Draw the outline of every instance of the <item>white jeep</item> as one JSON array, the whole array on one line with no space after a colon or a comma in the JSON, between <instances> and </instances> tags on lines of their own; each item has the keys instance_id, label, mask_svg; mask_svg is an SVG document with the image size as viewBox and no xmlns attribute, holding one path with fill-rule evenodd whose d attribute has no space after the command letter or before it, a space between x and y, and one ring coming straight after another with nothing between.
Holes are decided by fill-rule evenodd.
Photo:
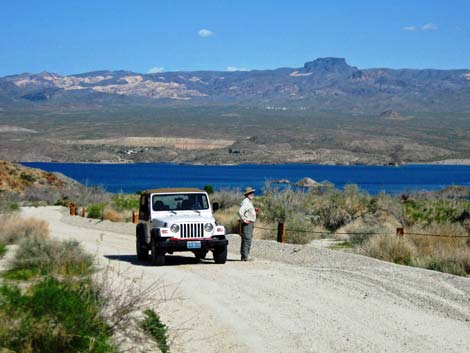
<instances>
[{"instance_id":1,"label":"white jeep","mask_svg":"<svg viewBox=\"0 0 470 353\"><path fill-rule=\"evenodd\" d=\"M165 264L165 254L180 251L192 251L198 259L204 259L208 251L212 251L215 263L222 264L226 262L228 241L225 236L225 226L217 225L212 212L217 210L219 204L210 205L208 194L204 190L185 188L177 189L159 189L143 191L140 198L139 217L139 222L136 227L136 244L137 256L139 260L146 260L150 253L152 264L161 266Z\"/></svg>"}]
</instances>

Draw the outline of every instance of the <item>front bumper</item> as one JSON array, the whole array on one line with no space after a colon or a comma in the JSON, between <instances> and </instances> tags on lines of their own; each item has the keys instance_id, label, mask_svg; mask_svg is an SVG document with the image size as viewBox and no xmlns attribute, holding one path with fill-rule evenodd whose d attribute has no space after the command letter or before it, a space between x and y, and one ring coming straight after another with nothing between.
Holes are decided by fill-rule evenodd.
<instances>
[{"instance_id":1,"label":"front bumper","mask_svg":"<svg viewBox=\"0 0 470 353\"><path fill-rule=\"evenodd\" d=\"M157 248L161 250L168 251L197 251L202 250L207 251L212 250L219 247L228 246L228 239L221 239L199 240L195 239L187 240L159 239L156 243ZM195 249L188 249L187 245L188 241L200 241L202 247Z\"/></svg>"}]
</instances>

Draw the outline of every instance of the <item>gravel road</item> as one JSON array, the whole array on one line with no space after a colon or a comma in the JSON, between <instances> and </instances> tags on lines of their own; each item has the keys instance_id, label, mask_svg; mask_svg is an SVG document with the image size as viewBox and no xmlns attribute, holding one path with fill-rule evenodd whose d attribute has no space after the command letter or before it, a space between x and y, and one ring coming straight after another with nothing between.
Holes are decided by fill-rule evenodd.
<instances>
[{"instance_id":1,"label":"gravel road","mask_svg":"<svg viewBox=\"0 0 470 353\"><path fill-rule=\"evenodd\" d=\"M242 263L238 259L239 238L231 235L229 259L225 265L215 265L209 260L197 264L191 253L168 257L166 267L154 267L136 260L132 225L87 220L79 217L69 217L60 206L39 208L23 208L23 214L48 221L52 236L62 239L74 238L82 242L86 248L126 274L147 285L157 280L164 281L169 291L176 290L178 299L163 303L159 308L162 318L177 336L171 352L238 353L263 352L427 352L470 352L470 278L463 278L426 270L396 265L361 256L307 246L283 245L268 241L256 241L253 246L254 263Z\"/></svg>"}]
</instances>

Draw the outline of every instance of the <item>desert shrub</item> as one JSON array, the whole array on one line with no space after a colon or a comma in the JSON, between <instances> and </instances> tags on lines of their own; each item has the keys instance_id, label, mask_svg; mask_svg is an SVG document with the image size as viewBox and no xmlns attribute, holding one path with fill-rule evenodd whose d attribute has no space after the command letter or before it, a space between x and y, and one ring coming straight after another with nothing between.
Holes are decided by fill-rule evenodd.
<instances>
[{"instance_id":1,"label":"desert shrub","mask_svg":"<svg viewBox=\"0 0 470 353\"><path fill-rule=\"evenodd\" d=\"M470 274L470 249L455 249L452 251L441 250L436 252L431 255L419 256L414 260L414 265L432 270L463 276Z\"/></svg>"},{"instance_id":2,"label":"desert shrub","mask_svg":"<svg viewBox=\"0 0 470 353\"><path fill-rule=\"evenodd\" d=\"M313 229L311 222L304 215L300 214L295 214L287 220L286 225L286 242L294 244L307 244L313 240L316 236L312 233Z\"/></svg>"},{"instance_id":3,"label":"desert shrub","mask_svg":"<svg viewBox=\"0 0 470 353\"><path fill-rule=\"evenodd\" d=\"M79 242L72 240L62 241L33 238L29 238L22 241L10 266L10 278L12 273L23 270L31 270L33 274L38 274L45 275L50 274L73 275L81 275L91 273L93 269L93 257L84 251Z\"/></svg>"},{"instance_id":4,"label":"desert shrub","mask_svg":"<svg viewBox=\"0 0 470 353\"><path fill-rule=\"evenodd\" d=\"M226 209L220 209L216 212L214 214L217 223L226 227L227 233L233 233L238 234L239 230L239 224L238 207L233 207Z\"/></svg>"},{"instance_id":5,"label":"desert shrub","mask_svg":"<svg viewBox=\"0 0 470 353\"><path fill-rule=\"evenodd\" d=\"M104 209L104 204L100 204L92 204L88 206L87 211L87 217L90 218L98 219L102 217L103 207Z\"/></svg>"},{"instance_id":6,"label":"desert shrub","mask_svg":"<svg viewBox=\"0 0 470 353\"><path fill-rule=\"evenodd\" d=\"M14 212L19 210L19 199L18 195L17 195L3 191L0 191L0 214L5 214Z\"/></svg>"},{"instance_id":7,"label":"desert shrub","mask_svg":"<svg viewBox=\"0 0 470 353\"><path fill-rule=\"evenodd\" d=\"M416 248L413 243L406 239L391 235L377 235L366 240L359 249L359 253L382 260L405 265L411 265L416 254Z\"/></svg>"},{"instance_id":8,"label":"desert shrub","mask_svg":"<svg viewBox=\"0 0 470 353\"><path fill-rule=\"evenodd\" d=\"M203 189L209 194L213 194L215 191L213 186L208 184L209 185L205 185Z\"/></svg>"},{"instance_id":9,"label":"desert shrub","mask_svg":"<svg viewBox=\"0 0 470 353\"><path fill-rule=\"evenodd\" d=\"M110 342L107 324L99 318L99 307L96 293L87 282L65 281L59 281L53 278L47 278L35 284L24 295L17 286L3 285L0 289L0 317L2 324L0 328L0 347L5 347L8 351L23 352L53 353L66 352L84 352L95 353L118 352Z\"/></svg>"},{"instance_id":10,"label":"desert shrub","mask_svg":"<svg viewBox=\"0 0 470 353\"><path fill-rule=\"evenodd\" d=\"M109 206L105 206L102 212L102 216L103 220L108 220L114 222L119 222L123 221L125 217L120 213Z\"/></svg>"},{"instance_id":11,"label":"desert shrub","mask_svg":"<svg viewBox=\"0 0 470 353\"><path fill-rule=\"evenodd\" d=\"M6 245L6 244L0 242L0 258L2 258L5 254L7 250Z\"/></svg>"},{"instance_id":12,"label":"desert shrub","mask_svg":"<svg viewBox=\"0 0 470 353\"><path fill-rule=\"evenodd\" d=\"M20 178L25 181L29 183L32 183L36 181L37 180L35 176L34 175L23 172L20 174Z\"/></svg>"},{"instance_id":13,"label":"desert shrub","mask_svg":"<svg viewBox=\"0 0 470 353\"><path fill-rule=\"evenodd\" d=\"M240 207L243 197L242 193L238 190L223 189L215 192L211 195L212 202L217 202L219 205L219 209L222 210L229 209L236 206Z\"/></svg>"},{"instance_id":14,"label":"desert shrub","mask_svg":"<svg viewBox=\"0 0 470 353\"><path fill-rule=\"evenodd\" d=\"M388 219L391 217L396 220L399 224L403 226L407 225L407 220L404 207L401 201L398 197L386 194L385 192L381 192L378 196L372 200L372 208L375 202L375 210L371 209L374 219L381 220Z\"/></svg>"},{"instance_id":15,"label":"desert shrub","mask_svg":"<svg viewBox=\"0 0 470 353\"><path fill-rule=\"evenodd\" d=\"M312 211L313 216L312 218L315 224L320 225L331 231L334 231L343 226L351 222L352 218L350 214L345 210L339 206L335 199L336 198L327 197L317 201Z\"/></svg>"},{"instance_id":16,"label":"desert shrub","mask_svg":"<svg viewBox=\"0 0 470 353\"><path fill-rule=\"evenodd\" d=\"M49 234L48 225L46 222L32 218L24 218L14 214L12 215L6 215L0 216L0 242L7 244L14 244L26 238L34 238L43 239L47 238Z\"/></svg>"},{"instance_id":17,"label":"desert shrub","mask_svg":"<svg viewBox=\"0 0 470 353\"><path fill-rule=\"evenodd\" d=\"M157 313L154 310L148 309L144 311L145 318L141 323L142 329L148 334L155 339L162 353L168 353L170 348L168 343L167 330L168 330L165 324L162 323Z\"/></svg>"},{"instance_id":18,"label":"desert shrub","mask_svg":"<svg viewBox=\"0 0 470 353\"><path fill-rule=\"evenodd\" d=\"M367 241L372 237L379 235L384 235L388 233L386 229L379 225L367 225L365 224L354 230L349 236L349 241L353 246L357 246L362 244Z\"/></svg>"},{"instance_id":19,"label":"desert shrub","mask_svg":"<svg viewBox=\"0 0 470 353\"><path fill-rule=\"evenodd\" d=\"M105 204L110 202L112 195L101 188L96 186L87 187L79 184L79 185L68 191L65 194L78 205L85 206L91 204Z\"/></svg>"},{"instance_id":20,"label":"desert shrub","mask_svg":"<svg viewBox=\"0 0 470 353\"><path fill-rule=\"evenodd\" d=\"M405 213L408 223L411 224L451 223L456 222L466 209L468 209L470 205L467 201L457 200L438 199L430 200L432 199L418 200L410 199L405 202Z\"/></svg>"},{"instance_id":21,"label":"desert shrub","mask_svg":"<svg viewBox=\"0 0 470 353\"><path fill-rule=\"evenodd\" d=\"M121 211L126 210L135 210L139 209L139 204L140 196L135 194L117 194L112 197L113 206L114 206L119 210Z\"/></svg>"},{"instance_id":22,"label":"desert shrub","mask_svg":"<svg viewBox=\"0 0 470 353\"><path fill-rule=\"evenodd\" d=\"M258 201L260 205L261 211L260 215L263 220L269 223L278 223L276 222L286 223L288 219L293 217L296 214L305 214L306 210L306 202L308 194L302 191L289 188L281 190L273 188L268 182L265 187L265 192L262 198Z\"/></svg>"}]
</instances>

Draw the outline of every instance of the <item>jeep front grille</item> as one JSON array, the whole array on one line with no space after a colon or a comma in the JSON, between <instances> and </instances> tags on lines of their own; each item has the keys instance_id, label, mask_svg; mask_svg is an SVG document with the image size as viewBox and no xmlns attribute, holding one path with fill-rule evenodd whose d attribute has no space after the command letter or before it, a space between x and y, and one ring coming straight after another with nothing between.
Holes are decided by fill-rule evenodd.
<instances>
[{"instance_id":1,"label":"jeep front grille","mask_svg":"<svg viewBox=\"0 0 470 353\"><path fill-rule=\"evenodd\" d=\"M203 238L204 236L204 224L202 223L192 223L188 224L180 224L180 230L181 238Z\"/></svg>"}]
</instances>

